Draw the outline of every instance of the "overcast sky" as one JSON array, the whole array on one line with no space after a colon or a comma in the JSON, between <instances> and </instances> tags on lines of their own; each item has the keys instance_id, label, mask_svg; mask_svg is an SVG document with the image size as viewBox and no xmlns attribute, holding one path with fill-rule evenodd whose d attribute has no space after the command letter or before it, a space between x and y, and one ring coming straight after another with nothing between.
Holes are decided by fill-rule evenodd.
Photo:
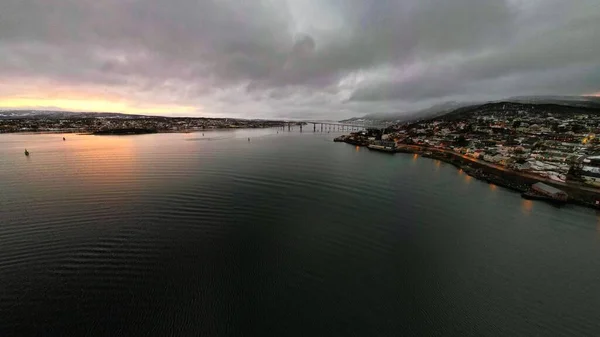
<instances>
[{"instance_id":1,"label":"overcast sky","mask_svg":"<svg viewBox=\"0 0 600 337\"><path fill-rule=\"evenodd\" d=\"M447 101L498 99L518 95L600 95L600 1L595 0L90 0L0 0L0 108L58 108L70 110L140 112L170 115L319 119L338 119L371 113L408 111Z\"/></svg>"}]
</instances>

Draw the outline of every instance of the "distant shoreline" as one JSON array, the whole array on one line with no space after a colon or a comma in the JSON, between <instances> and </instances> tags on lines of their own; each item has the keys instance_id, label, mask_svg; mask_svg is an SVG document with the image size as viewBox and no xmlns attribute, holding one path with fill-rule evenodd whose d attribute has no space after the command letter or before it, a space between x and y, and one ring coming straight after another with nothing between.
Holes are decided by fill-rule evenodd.
<instances>
[{"instance_id":1,"label":"distant shoreline","mask_svg":"<svg viewBox=\"0 0 600 337\"><path fill-rule=\"evenodd\" d=\"M267 126L265 127L230 127L216 128L198 129L176 130L156 130L151 132L131 133L121 133L119 129L106 130L106 132L100 131L100 134L98 131L78 130L67 129L63 130L55 130L33 131L29 130L6 132L0 132L0 135L7 134L35 135L50 134L66 134L89 135L116 135L123 136L132 135L155 134L184 133L188 133L209 132L213 131L236 130L263 129L278 127L276 126Z\"/></svg>"}]
</instances>

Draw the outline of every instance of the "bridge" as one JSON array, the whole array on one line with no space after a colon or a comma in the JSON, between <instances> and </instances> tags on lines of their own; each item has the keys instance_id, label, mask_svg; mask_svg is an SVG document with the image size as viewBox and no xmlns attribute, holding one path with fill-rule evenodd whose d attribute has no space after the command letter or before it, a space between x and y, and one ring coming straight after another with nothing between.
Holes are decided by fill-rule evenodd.
<instances>
[{"instance_id":1,"label":"bridge","mask_svg":"<svg viewBox=\"0 0 600 337\"><path fill-rule=\"evenodd\" d=\"M387 126L380 124L371 124L357 123L339 122L317 121L289 121L283 123L283 131L287 127L288 131L291 131L293 126L300 126L300 132L302 132L304 124L308 125L312 124L313 128L313 132L336 131L357 131L369 129L385 129Z\"/></svg>"}]
</instances>

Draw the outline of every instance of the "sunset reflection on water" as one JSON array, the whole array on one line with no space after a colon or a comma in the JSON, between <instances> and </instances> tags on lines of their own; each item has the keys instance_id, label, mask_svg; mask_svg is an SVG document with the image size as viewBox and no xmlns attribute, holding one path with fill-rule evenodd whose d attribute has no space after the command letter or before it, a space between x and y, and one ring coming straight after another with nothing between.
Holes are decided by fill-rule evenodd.
<instances>
[{"instance_id":1,"label":"sunset reflection on water","mask_svg":"<svg viewBox=\"0 0 600 337\"><path fill-rule=\"evenodd\" d=\"M113 206L126 200L118 198L130 191L146 187L141 176L144 169L139 149L140 140L134 136L100 136L69 134L40 134L31 136L23 135L14 135L5 137L5 152L10 154L22 151L21 148L28 148L32 155L23 160L15 154L12 162L15 177L24 183L19 185L19 190L28 195L35 195L33 202L43 203L57 199L75 201L91 194L97 196L90 203L102 203L104 207ZM8 168L0 164L0 168Z\"/></svg>"},{"instance_id":2,"label":"sunset reflection on water","mask_svg":"<svg viewBox=\"0 0 600 337\"><path fill-rule=\"evenodd\" d=\"M99 136L67 134L65 135L48 135L44 141L36 144L34 157L30 166L25 169L28 179L36 180L40 178L64 181L63 186L80 186L88 188L120 189L130 187L137 179L139 158L136 154L134 136ZM54 172L53 176L48 176L48 172Z\"/></svg>"},{"instance_id":3,"label":"sunset reflection on water","mask_svg":"<svg viewBox=\"0 0 600 337\"><path fill-rule=\"evenodd\" d=\"M533 205L533 201L525 199L522 199L521 206L522 213L526 215L530 215L532 211Z\"/></svg>"},{"instance_id":4,"label":"sunset reflection on water","mask_svg":"<svg viewBox=\"0 0 600 337\"><path fill-rule=\"evenodd\" d=\"M121 183L135 180L136 163L138 158L135 154L134 144L132 136L85 136L72 141L67 141L68 148L73 154L67 154L66 158L70 161L68 168L74 176L82 177L88 183L95 184L114 183Z\"/></svg>"}]
</instances>

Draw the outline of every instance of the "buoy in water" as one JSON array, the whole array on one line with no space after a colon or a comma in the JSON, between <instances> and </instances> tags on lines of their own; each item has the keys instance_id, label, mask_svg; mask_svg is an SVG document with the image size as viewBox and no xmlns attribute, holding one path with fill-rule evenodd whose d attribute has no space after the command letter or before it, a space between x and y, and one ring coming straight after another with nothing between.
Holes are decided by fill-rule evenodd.
<instances>
[{"instance_id":1,"label":"buoy in water","mask_svg":"<svg viewBox=\"0 0 600 337\"><path fill-rule=\"evenodd\" d=\"M29 152L25 149L24 154L26 155L24 156L29 156Z\"/></svg>"},{"instance_id":2,"label":"buoy in water","mask_svg":"<svg viewBox=\"0 0 600 337\"><path fill-rule=\"evenodd\" d=\"M63 139L64 142L66 140L64 136Z\"/></svg>"}]
</instances>

